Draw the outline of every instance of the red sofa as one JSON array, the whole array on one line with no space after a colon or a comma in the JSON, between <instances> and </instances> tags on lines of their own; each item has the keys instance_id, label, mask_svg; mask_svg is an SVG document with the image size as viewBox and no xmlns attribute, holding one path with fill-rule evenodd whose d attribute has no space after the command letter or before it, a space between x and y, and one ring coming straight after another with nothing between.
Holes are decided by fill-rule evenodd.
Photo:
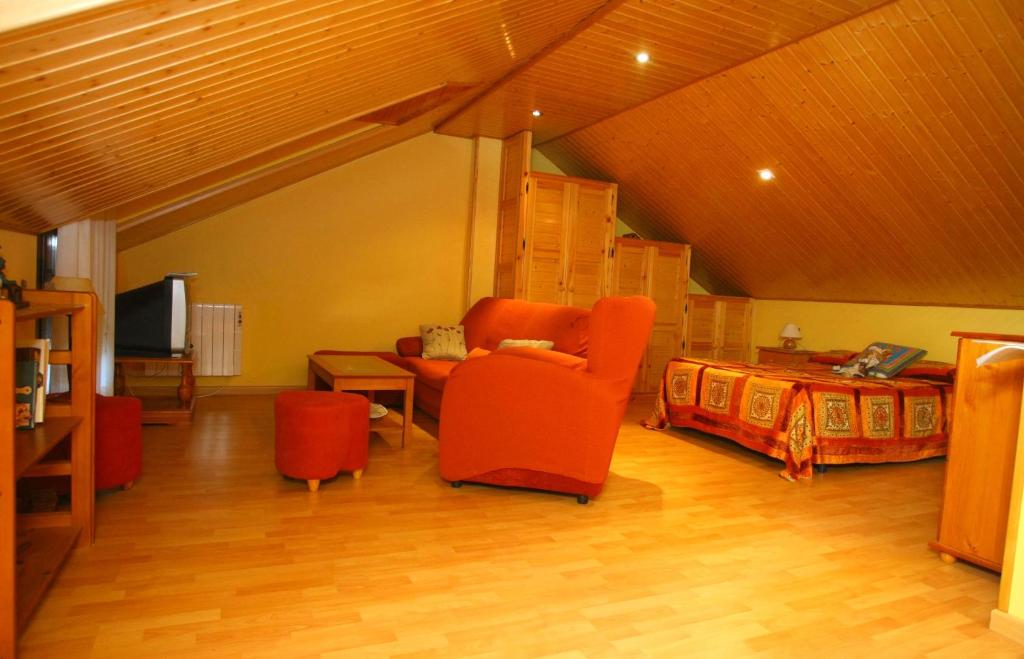
<instances>
[{"instance_id":1,"label":"red sofa","mask_svg":"<svg viewBox=\"0 0 1024 659\"><path fill-rule=\"evenodd\" d=\"M653 325L655 305L648 297L599 299L589 317L589 333L579 333L583 320L570 324L575 331L561 334L563 352L518 348L500 350L478 358L470 358L444 370L445 393L440 418L439 448L441 477L457 486L467 481L572 493L583 503L602 490L636 373ZM508 307L523 315L536 307L539 315L548 314L552 329L562 325L553 319L568 320L569 308L558 314L544 306L517 302ZM475 325L473 344L489 346L505 329L481 336ZM586 358L565 353L587 350ZM509 302L504 300L486 302L485 307ZM466 319L476 321L473 309ZM491 329L501 324L484 324ZM542 338L529 335L517 338Z\"/></svg>"},{"instance_id":2,"label":"red sofa","mask_svg":"<svg viewBox=\"0 0 1024 659\"><path fill-rule=\"evenodd\" d=\"M460 322L464 326L467 350L481 349L494 350L503 339L537 339L553 341L555 351L579 357L587 356L590 310L553 304L534 303L518 300L495 298L483 298L471 308ZM415 373L416 377L414 397L416 407L437 419L441 417L441 401L450 373L461 361L427 360L421 357L423 348L420 336L399 338L396 343L397 355L389 353L373 353Z\"/></svg>"}]
</instances>

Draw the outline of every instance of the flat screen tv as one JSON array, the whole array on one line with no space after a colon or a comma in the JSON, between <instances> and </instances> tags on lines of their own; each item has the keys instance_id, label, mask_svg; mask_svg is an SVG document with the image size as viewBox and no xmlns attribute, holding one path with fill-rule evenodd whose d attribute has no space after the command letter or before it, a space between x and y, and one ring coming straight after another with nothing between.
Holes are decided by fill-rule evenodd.
<instances>
[{"instance_id":1,"label":"flat screen tv","mask_svg":"<svg viewBox=\"0 0 1024 659\"><path fill-rule=\"evenodd\" d=\"M115 299L115 353L120 356L168 357L181 355L187 351L187 321L188 305L185 280L179 277L168 276L161 281L118 294Z\"/></svg>"}]
</instances>

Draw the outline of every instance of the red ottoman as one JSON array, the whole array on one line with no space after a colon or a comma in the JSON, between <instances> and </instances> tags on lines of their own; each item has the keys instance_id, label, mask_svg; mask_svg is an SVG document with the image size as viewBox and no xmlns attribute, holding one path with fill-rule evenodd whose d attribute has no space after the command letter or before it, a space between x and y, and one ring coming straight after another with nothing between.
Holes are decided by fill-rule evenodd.
<instances>
[{"instance_id":1,"label":"red ottoman","mask_svg":"<svg viewBox=\"0 0 1024 659\"><path fill-rule=\"evenodd\" d=\"M131 488L141 472L142 446L141 441L141 419L142 405L138 398L121 396L109 397L96 394L95 413L96 418L95 433L95 489L106 489L121 485L126 490Z\"/></svg>"},{"instance_id":2,"label":"red ottoman","mask_svg":"<svg viewBox=\"0 0 1024 659\"><path fill-rule=\"evenodd\" d=\"M278 471L286 476L306 480L310 491L318 491L320 480L334 477L340 471L352 471L354 477L358 479L367 463L369 432L369 403L366 398L355 394L314 391L287 391L278 394L275 400L275 460Z\"/></svg>"}]
</instances>

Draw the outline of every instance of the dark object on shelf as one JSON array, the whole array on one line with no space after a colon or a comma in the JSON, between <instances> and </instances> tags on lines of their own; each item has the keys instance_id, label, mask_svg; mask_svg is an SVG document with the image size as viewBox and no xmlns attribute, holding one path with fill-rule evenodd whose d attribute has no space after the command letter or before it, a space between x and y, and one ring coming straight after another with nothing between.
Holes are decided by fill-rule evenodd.
<instances>
[{"instance_id":1,"label":"dark object on shelf","mask_svg":"<svg viewBox=\"0 0 1024 659\"><path fill-rule=\"evenodd\" d=\"M30 305L22 299L22 291L25 285L24 280L20 285L15 281L7 278L3 271L6 266L6 260L0 256L0 298L4 299L8 299L13 302L16 308L24 308Z\"/></svg>"},{"instance_id":2,"label":"dark object on shelf","mask_svg":"<svg viewBox=\"0 0 1024 659\"><path fill-rule=\"evenodd\" d=\"M15 352L15 404L14 408L15 424L16 429L31 429L35 427L35 407L37 403L36 397L40 379L39 372L40 351L35 348L17 348Z\"/></svg>"}]
</instances>

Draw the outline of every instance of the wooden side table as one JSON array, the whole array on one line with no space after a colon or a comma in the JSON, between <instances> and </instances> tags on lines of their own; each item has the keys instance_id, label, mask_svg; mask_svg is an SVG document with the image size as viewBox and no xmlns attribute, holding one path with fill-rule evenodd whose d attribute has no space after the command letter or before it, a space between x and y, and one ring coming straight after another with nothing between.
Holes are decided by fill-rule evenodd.
<instances>
[{"instance_id":1,"label":"wooden side table","mask_svg":"<svg viewBox=\"0 0 1024 659\"><path fill-rule=\"evenodd\" d=\"M321 355L308 355L308 372L307 389L316 391L318 383L322 382L333 391L365 391L372 397L374 391L396 390L404 392L403 420L401 446L404 449L412 434L415 374L399 367L379 357L371 355Z\"/></svg>"},{"instance_id":2,"label":"wooden side table","mask_svg":"<svg viewBox=\"0 0 1024 659\"><path fill-rule=\"evenodd\" d=\"M114 391L116 395L123 395L125 390L125 365L142 365L151 364L164 366L168 365L180 367L180 383L177 389L177 397L161 396L152 396L140 397L143 406L142 417L142 424L174 424L191 422L194 408L194 393L195 379L193 375L193 362L191 358L115 356Z\"/></svg>"},{"instance_id":3,"label":"wooden side table","mask_svg":"<svg viewBox=\"0 0 1024 659\"><path fill-rule=\"evenodd\" d=\"M762 346L758 346L758 363L793 364L803 364L808 362L813 356L818 354L818 351L806 350L788 350L780 347Z\"/></svg>"}]
</instances>

